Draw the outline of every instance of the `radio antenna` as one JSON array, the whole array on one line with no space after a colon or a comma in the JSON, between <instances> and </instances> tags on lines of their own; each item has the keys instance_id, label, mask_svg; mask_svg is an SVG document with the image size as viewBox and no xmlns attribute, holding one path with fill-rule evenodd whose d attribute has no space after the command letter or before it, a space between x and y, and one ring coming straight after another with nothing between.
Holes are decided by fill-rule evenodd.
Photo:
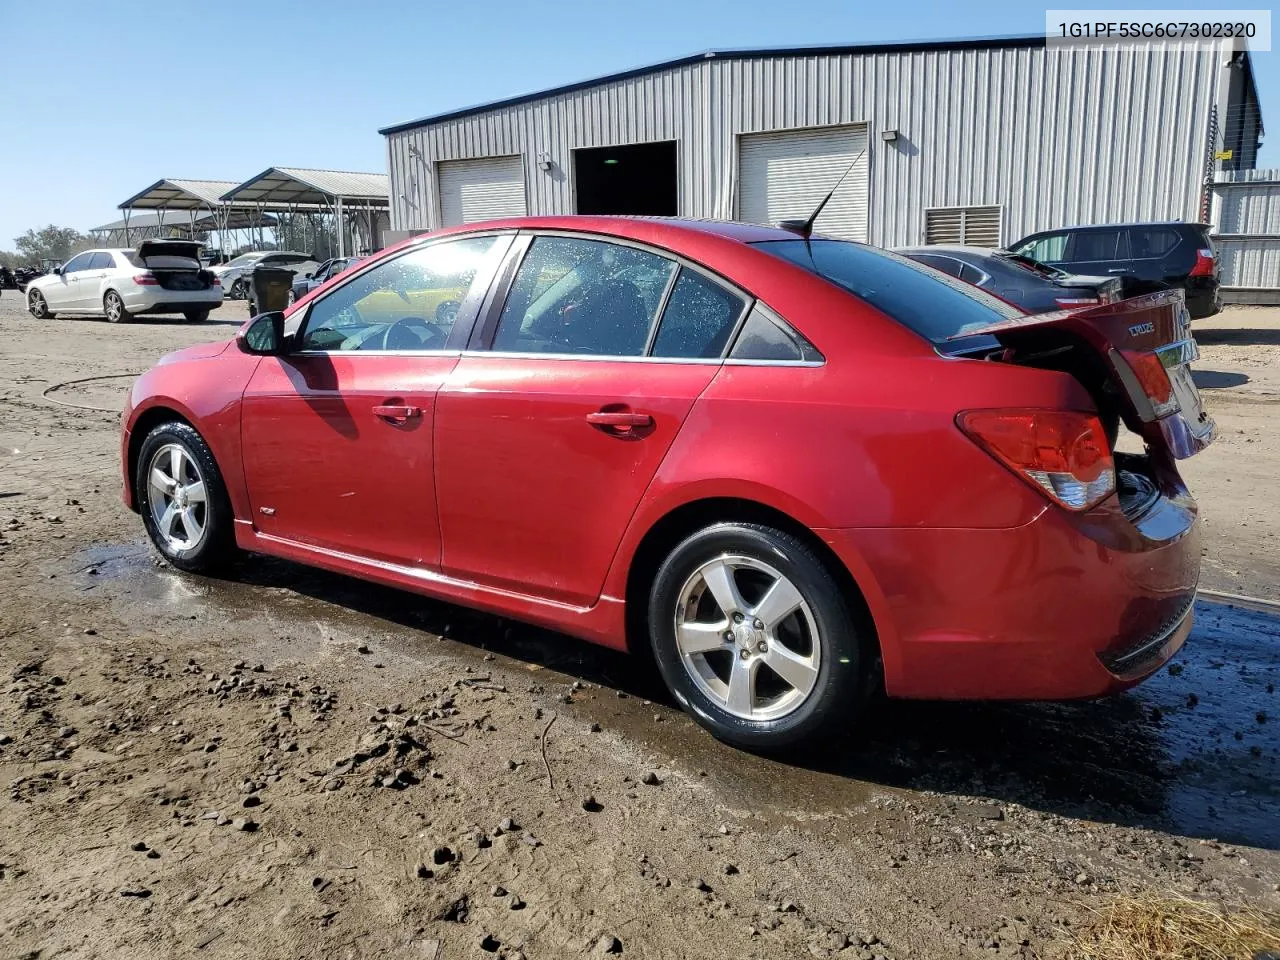
<instances>
[{"instance_id":1,"label":"radio antenna","mask_svg":"<svg viewBox=\"0 0 1280 960\"><path fill-rule=\"evenodd\" d=\"M779 227L799 234L807 241L812 233L816 220L839 187L866 152L864 148L857 156L806 220L791 219L783 220L778 223Z\"/></svg>"}]
</instances>

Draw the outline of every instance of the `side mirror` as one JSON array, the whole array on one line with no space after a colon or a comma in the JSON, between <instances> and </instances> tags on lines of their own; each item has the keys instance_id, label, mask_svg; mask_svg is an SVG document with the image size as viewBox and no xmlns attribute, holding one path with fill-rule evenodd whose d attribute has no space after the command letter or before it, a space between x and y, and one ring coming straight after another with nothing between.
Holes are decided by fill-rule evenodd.
<instances>
[{"instance_id":1,"label":"side mirror","mask_svg":"<svg viewBox=\"0 0 1280 960\"><path fill-rule=\"evenodd\" d=\"M304 279L311 279L313 278L313 274L312 272L308 272L304 274Z\"/></svg>"},{"instance_id":2,"label":"side mirror","mask_svg":"<svg viewBox=\"0 0 1280 960\"><path fill-rule=\"evenodd\" d=\"M52 274L62 276L64 271L62 266L57 266L53 268Z\"/></svg>"},{"instance_id":3,"label":"side mirror","mask_svg":"<svg viewBox=\"0 0 1280 960\"><path fill-rule=\"evenodd\" d=\"M288 341L284 333L284 313L279 311L271 311L255 316L237 336L238 345L243 352L254 355L273 356L283 355L288 352Z\"/></svg>"}]
</instances>

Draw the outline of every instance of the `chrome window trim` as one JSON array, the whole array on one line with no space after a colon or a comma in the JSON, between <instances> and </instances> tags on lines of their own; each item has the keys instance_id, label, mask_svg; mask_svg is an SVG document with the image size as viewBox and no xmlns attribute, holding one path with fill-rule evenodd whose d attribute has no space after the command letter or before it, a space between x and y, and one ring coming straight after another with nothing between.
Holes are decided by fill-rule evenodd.
<instances>
[{"instance_id":1,"label":"chrome window trim","mask_svg":"<svg viewBox=\"0 0 1280 960\"><path fill-rule=\"evenodd\" d=\"M737 359L725 359L723 366L771 366L794 367L822 367L826 365L826 361L794 360Z\"/></svg>"},{"instance_id":2,"label":"chrome window trim","mask_svg":"<svg viewBox=\"0 0 1280 960\"><path fill-rule=\"evenodd\" d=\"M291 352L284 356L292 357L335 356L351 357L358 356L389 356L412 357L430 356L439 357L457 357L462 354L462 350L359 350L302 350Z\"/></svg>"},{"instance_id":3,"label":"chrome window trim","mask_svg":"<svg viewBox=\"0 0 1280 960\"><path fill-rule=\"evenodd\" d=\"M674 358L628 355L611 355L564 353L528 353L509 351L475 350L467 350L462 353L463 358L478 357L518 360L580 361L673 364L693 364L713 366L722 366L724 362L723 358Z\"/></svg>"}]
</instances>

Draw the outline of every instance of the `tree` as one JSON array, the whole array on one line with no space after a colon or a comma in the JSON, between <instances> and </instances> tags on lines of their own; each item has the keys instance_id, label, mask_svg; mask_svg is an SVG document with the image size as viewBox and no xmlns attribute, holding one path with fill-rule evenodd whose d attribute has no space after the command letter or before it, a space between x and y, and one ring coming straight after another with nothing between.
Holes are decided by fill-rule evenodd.
<instances>
[{"instance_id":1,"label":"tree","mask_svg":"<svg viewBox=\"0 0 1280 960\"><path fill-rule=\"evenodd\" d=\"M50 259L63 262L74 253L91 245L90 238L71 227L59 227L51 224L39 230L30 229L23 235L14 239L18 254L27 262L37 262L42 259Z\"/></svg>"}]
</instances>

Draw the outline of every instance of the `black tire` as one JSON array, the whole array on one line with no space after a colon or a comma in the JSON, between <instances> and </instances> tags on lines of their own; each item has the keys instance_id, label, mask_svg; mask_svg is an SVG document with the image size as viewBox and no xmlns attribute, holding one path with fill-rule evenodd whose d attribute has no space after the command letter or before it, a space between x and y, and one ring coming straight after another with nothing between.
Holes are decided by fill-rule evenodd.
<instances>
[{"instance_id":1,"label":"black tire","mask_svg":"<svg viewBox=\"0 0 1280 960\"><path fill-rule=\"evenodd\" d=\"M801 747L847 733L869 694L867 677L872 657L871 638L865 636L838 580L811 547L786 532L757 524L721 523L700 530L677 545L659 569L649 595L648 622L655 659L667 686L686 711L714 736L733 745L762 752ZM685 665L676 642L676 619L684 586L703 565L722 555L736 555L764 562L790 580L808 606L817 630L812 642L822 647L816 678L806 697L792 711L774 719L754 720L736 716L698 687ZM734 641L726 645L730 660L738 654Z\"/></svg>"},{"instance_id":2,"label":"black tire","mask_svg":"<svg viewBox=\"0 0 1280 960\"><path fill-rule=\"evenodd\" d=\"M188 322L197 323L202 323L208 321L211 311L208 309L185 311L183 315Z\"/></svg>"},{"instance_id":3,"label":"black tire","mask_svg":"<svg viewBox=\"0 0 1280 960\"><path fill-rule=\"evenodd\" d=\"M210 449L197 431L187 424L175 421L161 424L152 429L143 442L138 455L134 478L136 503L151 541L165 559L181 570L199 573L213 572L226 566L235 557L234 518L223 478ZM148 480L155 456L165 447L174 444L180 446L198 467L205 486L204 535L188 549L175 549L160 532L151 508L151 488Z\"/></svg>"},{"instance_id":4,"label":"black tire","mask_svg":"<svg viewBox=\"0 0 1280 960\"><path fill-rule=\"evenodd\" d=\"M129 312L119 294L113 290L109 290L104 294L103 301L104 314L107 320L113 323L131 323L135 316Z\"/></svg>"},{"instance_id":5,"label":"black tire","mask_svg":"<svg viewBox=\"0 0 1280 960\"><path fill-rule=\"evenodd\" d=\"M54 315L49 311L47 302L39 290L32 290L27 293L28 309L32 316L37 319L51 319Z\"/></svg>"},{"instance_id":6,"label":"black tire","mask_svg":"<svg viewBox=\"0 0 1280 960\"><path fill-rule=\"evenodd\" d=\"M230 299L239 300L247 298L247 284L243 278L238 278L233 283L228 295Z\"/></svg>"}]
</instances>

